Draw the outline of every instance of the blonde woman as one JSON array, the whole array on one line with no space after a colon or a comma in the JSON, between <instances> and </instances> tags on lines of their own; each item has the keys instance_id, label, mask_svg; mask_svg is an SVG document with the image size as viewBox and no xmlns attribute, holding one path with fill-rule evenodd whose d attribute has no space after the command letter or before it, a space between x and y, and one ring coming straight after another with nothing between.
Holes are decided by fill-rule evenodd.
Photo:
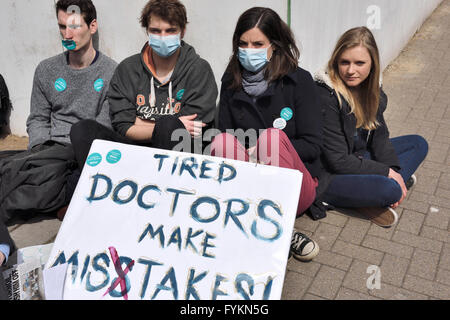
<instances>
[{"instance_id":1,"label":"blonde woman","mask_svg":"<svg viewBox=\"0 0 450 320\"><path fill-rule=\"evenodd\" d=\"M428 149L428 144L422 137L415 135L404 136L391 139L383 115L387 105L387 97L380 86L380 64L378 48L373 35L367 27L356 27L345 32L338 41L325 72L316 76L323 110L324 122L323 171L321 177L321 189L320 199L333 206L344 208L354 208L380 226L391 227L399 220L395 210L404 200L408 190L416 181L414 173L426 156Z\"/></svg>"}]
</instances>

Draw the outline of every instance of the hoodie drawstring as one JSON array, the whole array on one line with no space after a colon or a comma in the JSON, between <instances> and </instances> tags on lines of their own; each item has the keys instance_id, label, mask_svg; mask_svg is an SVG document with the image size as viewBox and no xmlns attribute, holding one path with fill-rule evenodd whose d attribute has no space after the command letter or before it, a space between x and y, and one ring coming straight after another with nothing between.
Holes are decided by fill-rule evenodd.
<instances>
[{"instance_id":1,"label":"hoodie drawstring","mask_svg":"<svg viewBox=\"0 0 450 320\"><path fill-rule=\"evenodd\" d=\"M150 87L151 92L150 105L152 108L156 106L156 99L155 90L154 77L151 78L151 84L150 82L151 89ZM174 114L174 109L172 104L173 92L173 88L172 81L170 81L169 84L169 88L168 92L169 96L169 114Z\"/></svg>"},{"instance_id":2,"label":"hoodie drawstring","mask_svg":"<svg viewBox=\"0 0 450 320\"><path fill-rule=\"evenodd\" d=\"M156 103L155 89L154 86L154 77L152 77L151 80L151 85L150 83L151 88L150 88L151 90L150 105L152 108L155 107Z\"/></svg>"},{"instance_id":3,"label":"hoodie drawstring","mask_svg":"<svg viewBox=\"0 0 450 320\"><path fill-rule=\"evenodd\" d=\"M169 110L169 114L173 114L172 99L172 81L170 81L169 84L169 106L170 106Z\"/></svg>"}]
</instances>

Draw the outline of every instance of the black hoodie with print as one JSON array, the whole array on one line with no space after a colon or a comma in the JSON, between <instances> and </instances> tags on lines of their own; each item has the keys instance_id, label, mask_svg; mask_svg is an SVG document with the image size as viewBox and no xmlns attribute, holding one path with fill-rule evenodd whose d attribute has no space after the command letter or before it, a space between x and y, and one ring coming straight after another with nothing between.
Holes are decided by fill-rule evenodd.
<instances>
[{"instance_id":1,"label":"black hoodie with print","mask_svg":"<svg viewBox=\"0 0 450 320\"><path fill-rule=\"evenodd\" d=\"M150 48L147 43L139 54L134 55L126 59L119 64L111 81L107 96L110 106L110 114L112 125L115 131L124 136L130 127L134 125L136 117L146 120L158 121L161 117L168 115L183 116L197 114L196 120L209 124L213 122L215 112L218 90L212 70L208 62L200 57L195 51L193 47L182 41L180 55L172 74L166 83L160 83L150 69L148 59Z\"/></svg>"}]
</instances>

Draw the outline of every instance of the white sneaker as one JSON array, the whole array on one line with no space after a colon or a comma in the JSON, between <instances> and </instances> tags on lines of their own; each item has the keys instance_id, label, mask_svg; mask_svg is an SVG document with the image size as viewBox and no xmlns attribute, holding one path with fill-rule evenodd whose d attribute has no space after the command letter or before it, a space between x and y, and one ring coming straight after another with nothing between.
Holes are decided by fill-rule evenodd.
<instances>
[{"instance_id":1,"label":"white sneaker","mask_svg":"<svg viewBox=\"0 0 450 320\"><path fill-rule=\"evenodd\" d=\"M290 253L295 258L299 260L304 262L309 261L316 257L319 252L319 247L316 242L305 235L301 233L294 229L291 240Z\"/></svg>"}]
</instances>

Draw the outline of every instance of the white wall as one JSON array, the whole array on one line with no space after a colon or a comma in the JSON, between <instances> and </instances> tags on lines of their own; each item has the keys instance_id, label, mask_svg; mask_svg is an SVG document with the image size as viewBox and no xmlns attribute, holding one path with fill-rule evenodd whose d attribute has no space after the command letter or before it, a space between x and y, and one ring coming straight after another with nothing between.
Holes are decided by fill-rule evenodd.
<instances>
[{"instance_id":1,"label":"white wall","mask_svg":"<svg viewBox=\"0 0 450 320\"><path fill-rule=\"evenodd\" d=\"M300 61L301 66L313 72L326 64L339 37L347 30L353 27L364 25L370 27L375 24L376 10L379 15L379 25L375 28L371 28L377 41L380 52L383 69L395 58L408 42L412 36L442 0L318 0L314 1L306 0L292 0L292 28L303 49Z\"/></svg>"},{"instance_id":2,"label":"white wall","mask_svg":"<svg viewBox=\"0 0 450 320\"><path fill-rule=\"evenodd\" d=\"M374 31L381 52L383 67L395 58L417 29L442 0L291 0L292 4L291 24L302 51L300 65L313 73L326 62L339 35L352 26L366 25L372 15L367 13L367 9L371 4L380 7L380 29ZM7 81L14 108L11 117L11 129L14 134L26 136L26 120L29 113L29 105L34 71L38 63L44 59L62 52L55 14L53 7L55 0L2 0L2 8L0 15L0 71ZM242 12L253 6L267 6L278 12L283 19L287 22L288 8L288 0L182 0L187 7L189 24L185 40L194 46L199 54L210 62L219 86L220 79L231 54L231 39L237 19ZM146 40L146 36L139 24L140 12L147 0L93 0L98 12L99 30L99 49L119 62L130 55L139 52Z\"/></svg>"}]
</instances>

